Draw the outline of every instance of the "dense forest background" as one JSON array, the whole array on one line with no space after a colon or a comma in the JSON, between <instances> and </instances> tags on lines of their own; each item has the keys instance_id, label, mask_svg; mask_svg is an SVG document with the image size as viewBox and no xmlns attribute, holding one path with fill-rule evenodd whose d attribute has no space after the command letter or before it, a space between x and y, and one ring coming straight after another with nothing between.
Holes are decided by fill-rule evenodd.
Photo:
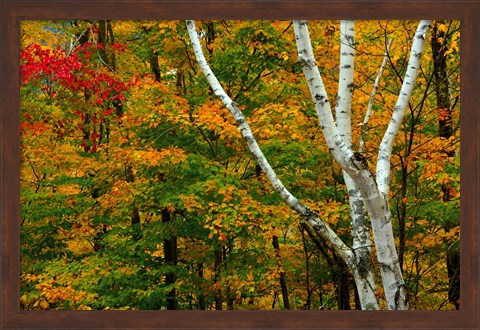
<instances>
[{"instance_id":1,"label":"dense forest background","mask_svg":"<svg viewBox=\"0 0 480 330\"><path fill-rule=\"evenodd\" d=\"M275 193L246 147L232 117L213 94L196 63L184 21L22 21L21 30L21 308L30 309L360 309L354 281L343 261L327 243L315 244L300 219ZM429 33L417 84L393 150L390 199L396 242L411 309L454 309L459 307L460 105L459 21L435 21ZM288 21L199 21L199 33L209 63L228 94L240 106L266 156L282 181L296 196L321 215L346 243L351 244L348 196L340 167L335 163L321 133L305 79L298 63L293 28ZM358 150L362 136L362 154L368 164L375 164L378 146L387 125L402 83L417 21L360 21L356 23L356 48L352 120L353 142ZM309 22L312 41L327 92L336 95L339 67L340 34L337 21ZM372 101L371 94L389 39L393 39L378 89ZM362 125L368 106L373 108L368 125ZM381 286L376 294L381 306L384 302Z\"/></svg>"}]
</instances>

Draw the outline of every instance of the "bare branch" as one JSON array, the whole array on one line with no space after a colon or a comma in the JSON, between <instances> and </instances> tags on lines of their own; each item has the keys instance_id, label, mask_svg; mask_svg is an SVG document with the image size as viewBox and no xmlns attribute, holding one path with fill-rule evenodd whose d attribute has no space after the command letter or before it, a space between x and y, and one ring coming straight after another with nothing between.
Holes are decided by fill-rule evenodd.
<instances>
[{"instance_id":1,"label":"bare branch","mask_svg":"<svg viewBox=\"0 0 480 330\"><path fill-rule=\"evenodd\" d=\"M390 48L393 40L391 37L388 42L388 43L384 57L380 68L376 78L374 84L369 100L364 120L362 124L358 153L362 153L364 146L365 142L364 141L366 133L368 129L368 123L371 116L373 104L376 92L379 85L380 79L383 73L384 68L386 65L389 55Z\"/></svg>"}]
</instances>

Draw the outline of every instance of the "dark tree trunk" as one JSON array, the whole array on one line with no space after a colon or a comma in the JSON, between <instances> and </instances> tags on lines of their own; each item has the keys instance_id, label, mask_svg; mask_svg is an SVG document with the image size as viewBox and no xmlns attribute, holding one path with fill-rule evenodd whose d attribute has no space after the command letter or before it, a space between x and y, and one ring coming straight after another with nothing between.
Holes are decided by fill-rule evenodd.
<instances>
[{"instance_id":1,"label":"dark tree trunk","mask_svg":"<svg viewBox=\"0 0 480 330\"><path fill-rule=\"evenodd\" d=\"M231 292L229 288L227 290L226 296L227 294L227 309L230 310L234 310L234 298L231 297Z\"/></svg>"},{"instance_id":2,"label":"dark tree trunk","mask_svg":"<svg viewBox=\"0 0 480 330\"><path fill-rule=\"evenodd\" d=\"M449 280L449 284L448 297L450 302L455 306L458 311L460 307L460 256L459 249L452 248L453 251L447 251L447 268Z\"/></svg>"},{"instance_id":3,"label":"dark tree trunk","mask_svg":"<svg viewBox=\"0 0 480 330\"><path fill-rule=\"evenodd\" d=\"M202 290L202 289L201 285L198 289L201 293L198 296L198 308L201 310L205 310L206 308L206 300ZM197 274L201 282L204 278L204 267L203 263L198 263L197 266Z\"/></svg>"},{"instance_id":4,"label":"dark tree trunk","mask_svg":"<svg viewBox=\"0 0 480 330\"><path fill-rule=\"evenodd\" d=\"M356 310L362 310L360 299L359 297L357 288L355 284L355 282L352 278L352 286L354 289L355 307Z\"/></svg>"},{"instance_id":5,"label":"dark tree trunk","mask_svg":"<svg viewBox=\"0 0 480 330\"><path fill-rule=\"evenodd\" d=\"M332 279L335 284L336 290L335 289L338 310L351 310L350 301L350 286L351 274L348 267L345 263L337 254L333 252L332 254L335 261L335 265L333 267L332 275Z\"/></svg>"},{"instance_id":6,"label":"dark tree trunk","mask_svg":"<svg viewBox=\"0 0 480 330\"><path fill-rule=\"evenodd\" d=\"M96 232L94 238L94 242L93 247L95 252L99 252L100 250L104 248L104 247L101 241L107 232L107 228L106 225L102 224L101 227L102 228L101 230Z\"/></svg>"},{"instance_id":7,"label":"dark tree trunk","mask_svg":"<svg viewBox=\"0 0 480 330\"><path fill-rule=\"evenodd\" d=\"M211 21L207 21L206 24L207 28L205 37L206 43L206 47L210 55L214 54L213 53L213 43L215 40L215 30L214 23Z\"/></svg>"},{"instance_id":8,"label":"dark tree trunk","mask_svg":"<svg viewBox=\"0 0 480 330\"><path fill-rule=\"evenodd\" d=\"M448 48L447 39L447 33L438 29L438 25L446 23L443 21L438 21L433 25L431 42L434 68L434 74L436 87L435 91L436 93L437 107L440 111L439 126L439 136L448 139L453 135L452 114L449 92L449 85L447 72L446 53ZM449 280L449 289L448 294L449 300L458 310L460 305L460 249L452 248L448 248L447 253L447 268ZM441 189L442 191L442 198L444 202L450 202L450 189L448 185L444 184ZM452 157L453 154L446 152L448 157ZM451 230L450 226L444 230ZM452 221L447 222L452 224Z\"/></svg>"},{"instance_id":9,"label":"dark tree trunk","mask_svg":"<svg viewBox=\"0 0 480 330\"><path fill-rule=\"evenodd\" d=\"M140 224L140 217L138 208L134 206L131 211L131 225L135 225Z\"/></svg>"},{"instance_id":10,"label":"dark tree trunk","mask_svg":"<svg viewBox=\"0 0 480 330\"><path fill-rule=\"evenodd\" d=\"M231 254L233 251L233 243L229 244L228 243L228 247L222 246L223 262L222 266L223 270L228 268L228 264L227 259L228 261L228 255L226 254ZM233 310L234 308L234 300L235 302L234 296L231 292L231 291L230 287L227 287L225 297L226 295L226 299L227 309L229 310Z\"/></svg>"},{"instance_id":11,"label":"dark tree trunk","mask_svg":"<svg viewBox=\"0 0 480 330\"><path fill-rule=\"evenodd\" d=\"M158 52L153 50L154 49L150 46L152 45L147 45L147 47L148 53L147 58L149 65L150 68L155 78L155 81L160 82L161 78L161 72L159 62ZM151 28L147 27L142 27L142 28L145 33L145 34L149 34L151 32Z\"/></svg>"},{"instance_id":12,"label":"dark tree trunk","mask_svg":"<svg viewBox=\"0 0 480 330\"><path fill-rule=\"evenodd\" d=\"M453 134L452 121L452 115L450 105L449 90L449 86L447 72L446 56L447 46L447 39L446 32L439 30L438 27L440 24L444 24L444 21L438 21L433 25L431 42L433 59L437 106L440 112L439 121L439 137L449 138Z\"/></svg>"},{"instance_id":13,"label":"dark tree trunk","mask_svg":"<svg viewBox=\"0 0 480 330\"><path fill-rule=\"evenodd\" d=\"M85 117L84 117L82 130L83 136L82 147L83 145L84 152L89 152L90 150L90 115L89 113L85 113ZM87 92L85 95L85 98L89 97L87 96Z\"/></svg>"},{"instance_id":14,"label":"dark tree trunk","mask_svg":"<svg viewBox=\"0 0 480 330\"><path fill-rule=\"evenodd\" d=\"M113 29L110 20L100 20L98 23L98 43L104 46L108 43L112 44L115 42L114 39ZM116 63L115 54L113 53L109 57L105 47L99 47L98 50L99 54L104 65L105 65L115 72L116 69Z\"/></svg>"},{"instance_id":15,"label":"dark tree trunk","mask_svg":"<svg viewBox=\"0 0 480 330\"><path fill-rule=\"evenodd\" d=\"M161 73L158 58L158 52L151 50L150 49L149 57L148 59L150 68L155 77L155 81L160 82L161 78Z\"/></svg>"},{"instance_id":16,"label":"dark tree trunk","mask_svg":"<svg viewBox=\"0 0 480 330\"><path fill-rule=\"evenodd\" d=\"M280 277L280 283L282 294L284 309L285 309L289 310L290 308L286 278L284 271L280 271L279 273ZM277 236L273 236L272 244L275 250L277 261L280 267L281 261L280 248L279 241Z\"/></svg>"},{"instance_id":17,"label":"dark tree trunk","mask_svg":"<svg viewBox=\"0 0 480 330\"><path fill-rule=\"evenodd\" d=\"M300 228L302 236L303 247L305 256L305 275L306 277L305 282L307 298L306 297L305 308L307 310L311 310L312 292L310 284L310 260L311 254L309 253L305 235L305 231L300 225Z\"/></svg>"},{"instance_id":18,"label":"dark tree trunk","mask_svg":"<svg viewBox=\"0 0 480 330\"><path fill-rule=\"evenodd\" d=\"M172 235L169 239L165 239L163 243L164 253L165 265L170 266L175 266L178 260L177 257L177 239L175 235ZM177 309L176 296L176 291L177 290L173 289L167 293L166 301L168 310L173 310ZM173 285L176 281L176 276L174 271L167 271L165 278L165 285ZM162 210L162 222L166 224L171 223L171 214L166 208Z\"/></svg>"},{"instance_id":19,"label":"dark tree trunk","mask_svg":"<svg viewBox=\"0 0 480 330\"><path fill-rule=\"evenodd\" d=\"M337 274L338 281L337 282L337 302L339 310L351 310L350 303L350 287L349 283L350 283L348 271L345 267L340 267L340 273Z\"/></svg>"},{"instance_id":20,"label":"dark tree trunk","mask_svg":"<svg viewBox=\"0 0 480 330\"><path fill-rule=\"evenodd\" d=\"M214 265L214 280L216 284L220 279L220 274L222 266L223 256L222 250L221 247L217 246L214 252L215 256ZM221 290L220 288L215 291L215 309L218 310L222 310L223 299Z\"/></svg>"},{"instance_id":21,"label":"dark tree trunk","mask_svg":"<svg viewBox=\"0 0 480 330\"><path fill-rule=\"evenodd\" d=\"M307 223L302 222L301 226L307 233L315 245L320 251L332 271L332 280L336 285L336 293L337 305L339 310L350 310L350 289L351 273L344 261L327 245L320 239L313 228Z\"/></svg>"},{"instance_id":22,"label":"dark tree trunk","mask_svg":"<svg viewBox=\"0 0 480 330\"><path fill-rule=\"evenodd\" d=\"M141 230L140 226L141 220L139 210L133 201L131 208L130 215L130 222L134 232L133 236L135 240L139 239L141 235ZM125 178L127 182L134 182L135 178L132 167L133 166L127 165L125 167Z\"/></svg>"}]
</instances>

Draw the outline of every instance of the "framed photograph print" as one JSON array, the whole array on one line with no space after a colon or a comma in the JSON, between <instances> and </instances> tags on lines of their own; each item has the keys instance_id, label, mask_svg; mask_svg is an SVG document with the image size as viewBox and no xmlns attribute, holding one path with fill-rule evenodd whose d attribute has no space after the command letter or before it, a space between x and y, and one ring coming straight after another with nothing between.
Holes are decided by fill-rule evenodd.
<instances>
[{"instance_id":1,"label":"framed photograph print","mask_svg":"<svg viewBox=\"0 0 480 330\"><path fill-rule=\"evenodd\" d=\"M228 1L98 0L76 1L1 1L1 116L0 127L1 329L479 329L479 116L479 1Z\"/></svg>"}]
</instances>

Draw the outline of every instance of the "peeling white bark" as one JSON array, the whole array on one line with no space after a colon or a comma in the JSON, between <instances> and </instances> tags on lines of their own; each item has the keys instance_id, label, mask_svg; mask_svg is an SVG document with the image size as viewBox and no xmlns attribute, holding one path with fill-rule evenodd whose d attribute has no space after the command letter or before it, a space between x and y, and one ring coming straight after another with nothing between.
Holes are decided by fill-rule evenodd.
<instances>
[{"instance_id":1,"label":"peeling white bark","mask_svg":"<svg viewBox=\"0 0 480 330\"><path fill-rule=\"evenodd\" d=\"M243 114L238 107L226 93L210 68L204 56L200 42L196 30L194 20L187 20L186 24L196 59L204 75L208 81L216 97L221 100L234 118L240 131L246 142L252 154L253 154L272 186L280 196L293 210L299 214L310 223L324 240L331 243L337 253L346 261L347 265L351 265L353 260L353 253L335 233L329 226L320 219L319 215L302 203L290 193L277 176L258 145L254 136Z\"/></svg>"}]
</instances>

